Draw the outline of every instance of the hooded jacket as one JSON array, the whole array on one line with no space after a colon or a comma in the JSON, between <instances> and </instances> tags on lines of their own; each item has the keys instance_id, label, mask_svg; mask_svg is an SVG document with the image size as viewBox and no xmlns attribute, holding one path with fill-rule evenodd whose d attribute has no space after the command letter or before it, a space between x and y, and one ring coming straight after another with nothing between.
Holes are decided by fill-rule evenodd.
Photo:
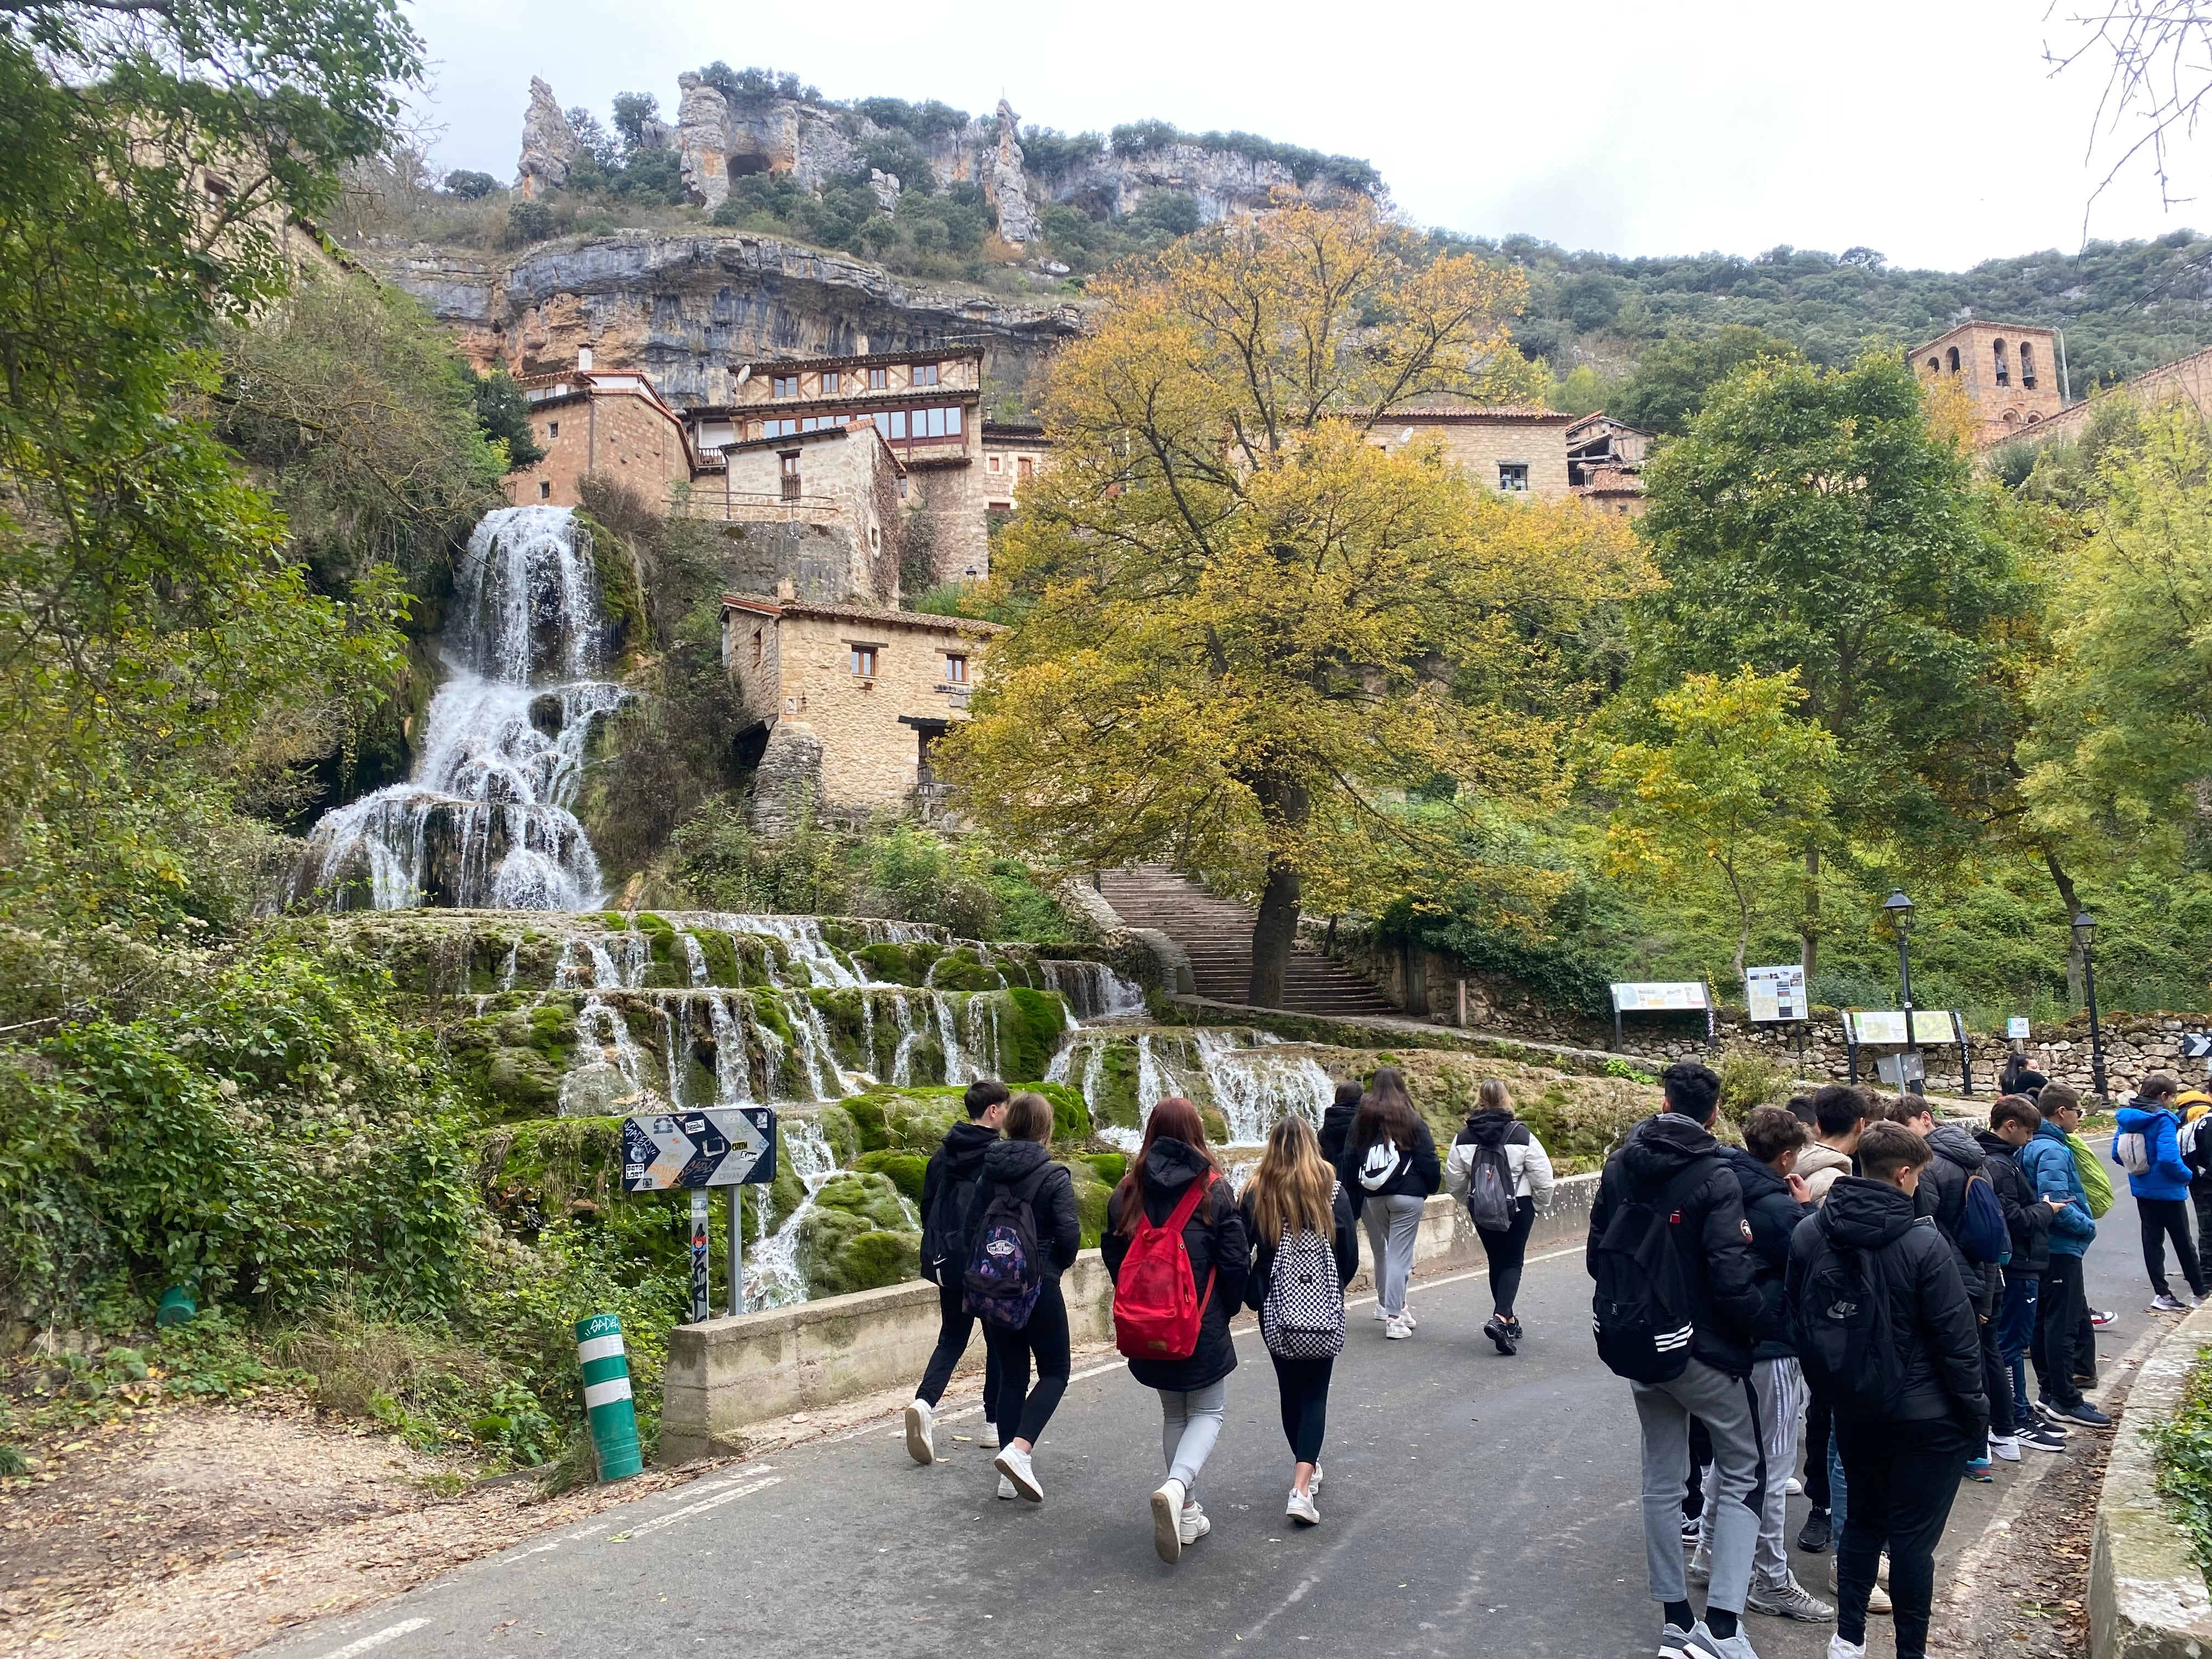
<instances>
[{"instance_id":1,"label":"hooded jacket","mask_svg":"<svg viewBox=\"0 0 2212 1659\"><path fill-rule=\"evenodd\" d=\"M1932 1218L1951 1249L1967 1297L1978 1306L1986 1297L1992 1284L1984 1265L1970 1259L1958 1240L1966 1212L1967 1185L1972 1176L1982 1172L1987 1158L1967 1127L1954 1122L1937 1122L1925 1139L1934 1158L1921 1170L1915 1202L1917 1213Z\"/></svg>"},{"instance_id":2,"label":"hooded jacket","mask_svg":"<svg viewBox=\"0 0 2212 1659\"><path fill-rule=\"evenodd\" d=\"M1978 1322L1950 1249L1930 1217L1916 1214L1914 1199L1887 1183L1858 1177L1840 1177L1820 1212L1802 1224L1792 1241L1786 1293L1792 1310L1800 1305L1807 1273L1823 1244L1863 1252L1870 1279L1888 1298L1892 1329L1904 1347L1902 1386L1890 1421L1921 1421L1952 1418L1975 1440L1986 1432L1989 1412Z\"/></svg>"},{"instance_id":3,"label":"hooded jacket","mask_svg":"<svg viewBox=\"0 0 2212 1659\"><path fill-rule=\"evenodd\" d=\"M1341 1164L1352 1121L1358 1113L1358 1102L1346 1104L1333 1103L1325 1109L1318 1134L1322 1158L1334 1168Z\"/></svg>"},{"instance_id":4,"label":"hooded jacket","mask_svg":"<svg viewBox=\"0 0 2212 1659\"><path fill-rule=\"evenodd\" d=\"M1194 1284L1203 1291L1212 1273L1212 1287L1202 1310L1200 1334L1191 1357L1182 1360L1130 1359L1128 1367L1137 1382L1157 1389L1188 1391L1203 1389L1227 1376L1238 1363L1229 1328L1231 1316L1243 1304L1250 1250L1243 1219L1226 1180L1217 1180L1183 1230ZM1180 1140L1164 1134L1155 1141L1145 1162L1141 1200L1145 1214L1155 1225L1164 1224L1191 1183L1210 1167L1202 1154ZM1109 1277L1116 1279L1131 1243L1121 1229L1126 1182L1110 1198L1101 1253Z\"/></svg>"},{"instance_id":5,"label":"hooded jacket","mask_svg":"<svg viewBox=\"0 0 2212 1659\"><path fill-rule=\"evenodd\" d=\"M1469 1116L1448 1152L1443 1170L1444 1185L1454 1196L1465 1199L1476 1147L1503 1151L1513 1198L1531 1197L1539 1210L1547 1207L1556 1182L1547 1153L1525 1123L1504 1110L1478 1111Z\"/></svg>"},{"instance_id":6,"label":"hooded jacket","mask_svg":"<svg viewBox=\"0 0 2212 1659\"><path fill-rule=\"evenodd\" d=\"M1041 1267L1045 1279L1055 1281L1076 1260L1080 1243L1080 1219L1071 1175L1066 1166L1052 1163L1048 1147L1038 1141L1000 1139L986 1148L982 1158L983 1185L973 1213L980 1218L999 1187L1018 1187L1042 1165L1052 1165L1036 1192L1034 1205L1038 1246L1044 1258Z\"/></svg>"},{"instance_id":7,"label":"hooded jacket","mask_svg":"<svg viewBox=\"0 0 2212 1659\"><path fill-rule=\"evenodd\" d=\"M1851 1174L1853 1159L1850 1155L1814 1140L1800 1153L1796 1171L1806 1182L1813 1201L1816 1205L1823 1201L1832 1184L1838 1177Z\"/></svg>"},{"instance_id":8,"label":"hooded jacket","mask_svg":"<svg viewBox=\"0 0 2212 1659\"><path fill-rule=\"evenodd\" d=\"M1737 1179L1757 1260L1754 1277L1761 1297L1761 1309L1754 1327L1753 1360L1795 1358L1796 1350L1784 1287L1791 1241L1798 1224L1816 1207L1798 1203L1790 1194L1786 1180L1741 1147L1723 1145L1719 1155Z\"/></svg>"},{"instance_id":9,"label":"hooded jacket","mask_svg":"<svg viewBox=\"0 0 2212 1659\"><path fill-rule=\"evenodd\" d=\"M2086 1194L2068 1136L2054 1121L2045 1120L2015 1159L2039 1199L2067 1199L2067 1208L2052 1213L2048 1227L2049 1250L2053 1255L2081 1257L2096 1235L2096 1226L2089 1213Z\"/></svg>"},{"instance_id":10,"label":"hooded jacket","mask_svg":"<svg viewBox=\"0 0 2212 1659\"><path fill-rule=\"evenodd\" d=\"M1685 1115L1664 1111L1636 1125L1604 1167L1591 1215L1585 1265L1595 1278L1595 1251L1617 1206L1653 1195L1696 1163L1707 1172L1678 1206L1683 1220L1674 1234L1685 1253L1685 1272L1691 1290L1693 1357L1734 1376L1749 1375L1755 1331L1764 1304L1739 1180L1719 1155L1719 1145L1705 1129Z\"/></svg>"},{"instance_id":11,"label":"hooded jacket","mask_svg":"<svg viewBox=\"0 0 2212 1659\"><path fill-rule=\"evenodd\" d=\"M2177 1138L2179 1120L2165 1108L2131 1104L2120 1107L2116 1113L2117 1131L2111 1156L2117 1165L2119 1136L2130 1133L2142 1133L2151 1165L2146 1173L2129 1175L2129 1186L2135 1198L2159 1200L2183 1200L2188 1196L2191 1172L2180 1158Z\"/></svg>"},{"instance_id":12,"label":"hooded jacket","mask_svg":"<svg viewBox=\"0 0 2212 1659\"><path fill-rule=\"evenodd\" d=\"M1438 1190L1442 1183L1441 1168L1431 1133L1425 1122L1415 1117L1413 1145L1398 1147L1399 1164L1395 1175L1379 1188L1369 1189L1360 1182L1360 1170L1367 1151L1348 1135L1338 1165L1339 1178L1352 1194L1355 1213L1364 1211L1366 1201L1393 1196L1427 1197Z\"/></svg>"},{"instance_id":13,"label":"hooded jacket","mask_svg":"<svg viewBox=\"0 0 2212 1659\"><path fill-rule=\"evenodd\" d=\"M2007 1276L2041 1274L2049 1268L2051 1209L2039 1198L2010 1144L1989 1129L1976 1130L1975 1139L1985 1155L1984 1169L2004 1212L2011 1240L2012 1259L2004 1266Z\"/></svg>"},{"instance_id":14,"label":"hooded jacket","mask_svg":"<svg viewBox=\"0 0 2212 1659\"><path fill-rule=\"evenodd\" d=\"M925 1167L920 1213L926 1225L943 1185L948 1181L957 1183L972 1181L981 1174L985 1151L1000 1139L999 1130L973 1121L955 1123L945 1133L939 1147L931 1155ZM934 1280L937 1266L927 1259L926 1237L921 1277Z\"/></svg>"}]
</instances>

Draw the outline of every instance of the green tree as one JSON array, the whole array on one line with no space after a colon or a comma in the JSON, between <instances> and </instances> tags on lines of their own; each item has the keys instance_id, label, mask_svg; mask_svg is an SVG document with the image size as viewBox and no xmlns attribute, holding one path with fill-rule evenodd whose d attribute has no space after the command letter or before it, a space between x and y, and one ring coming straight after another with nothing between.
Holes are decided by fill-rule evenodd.
<instances>
[{"instance_id":1,"label":"green tree","mask_svg":"<svg viewBox=\"0 0 2212 1659\"><path fill-rule=\"evenodd\" d=\"M1837 744L1832 796L1841 831L1900 846L1934 866L1972 850L2012 803L2012 744L2018 729L2015 643L2033 635L2033 589L1997 520L1993 494L1974 487L1966 455L1929 429L1919 384L1901 360L1875 353L1845 371L1759 360L1715 386L1685 433L1646 467L1650 507L1644 525L1667 586L1645 605L1638 672L1653 691L1692 672L1796 674L1806 712ZM1808 977L1817 961L1820 842L1808 838L1800 928Z\"/></svg>"},{"instance_id":2,"label":"green tree","mask_svg":"<svg viewBox=\"0 0 2212 1659\"><path fill-rule=\"evenodd\" d=\"M1799 360L1800 353L1787 341L1748 325L1733 324L1722 326L1710 334L1663 339L1645 349L1630 380L1612 392L1609 411L1631 425L1657 433L1674 434L1684 431L1701 407L1709 390L1747 364L1765 360L1784 363Z\"/></svg>"},{"instance_id":3,"label":"green tree","mask_svg":"<svg viewBox=\"0 0 2212 1659\"><path fill-rule=\"evenodd\" d=\"M1620 744L1606 757L1602 776L1620 797L1608 829L1608 860L1617 872L1695 881L1717 876L1725 886L1738 923L1732 966L1741 983L1761 894L1771 886L1771 872L1822 838L1827 827L1827 774L1836 760L1837 743L1829 731L1796 715L1806 696L1792 673L1762 675L1747 668L1729 678L1695 672L1652 702L1652 717L1664 741Z\"/></svg>"}]
</instances>

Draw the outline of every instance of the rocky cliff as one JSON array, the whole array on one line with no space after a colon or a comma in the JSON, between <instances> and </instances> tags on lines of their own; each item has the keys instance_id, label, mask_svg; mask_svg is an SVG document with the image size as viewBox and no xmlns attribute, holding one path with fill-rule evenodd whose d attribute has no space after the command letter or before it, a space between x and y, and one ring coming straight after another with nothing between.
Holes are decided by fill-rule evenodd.
<instances>
[{"instance_id":1,"label":"rocky cliff","mask_svg":"<svg viewBox=\"0 0 2212 1659\"><path fill-rule=\"evenodd\" d=\"M937 288L895 276L866 261L754 234L704 228L680 233L625 231L503 255L477 255L424 246L366 248L362 256L424 303L483 368L503 362L517 374L555 371L574 364L578 346L592 343L600 363L645 369L671 401L682 404L727 401L732 373L749 360L981 345L988 377L1006 384L1023 382L1053 345L1077 331L1080 316L1073 306L1024 306L993 295Z\"/></svg>"}]
</instances>

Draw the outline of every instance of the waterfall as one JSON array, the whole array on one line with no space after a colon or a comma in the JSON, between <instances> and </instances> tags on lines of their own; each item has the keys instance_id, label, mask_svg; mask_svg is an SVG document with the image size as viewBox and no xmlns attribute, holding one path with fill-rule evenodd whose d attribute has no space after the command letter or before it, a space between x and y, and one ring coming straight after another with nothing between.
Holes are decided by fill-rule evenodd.
<instances>
[{"instance_id":1,"label":"waterfall","mask_svg":"<svg viewBox=\"0 0 2212 1659\"><path fill-rule=\"evenodd\" d=\"M455 623L444 641L448 676L430 701L414 775L327 813L315 827L291 887L294 898L319 896L330 908L393 909L424 905L549 910L592 908L602 902L600 870L586 835L570 811L593 726L623 699L621 686L599 678L603 626L590 542L567 508L529 507L493 510L478 523L456 573Z\"/></svg>"},{"instance_id":2,"label":"waterfall","mask_svg":"<svg viewBox=\"0 0 2212 1659\"><path fill-rule=\"evenodd\" d=\"M1036 964L1047 989L1060 994L1066 999L1071 1015L1082 1019L1134 1018L1146 1013L1142 988L1103 963L1039 957Z\"/></svg>"},{"instance_id":3,"label":"waterfall","mask_svg":"<svg viewBox=\"0 0 2212 1659\"><path fill-rule=\"evenodd\" d=\"M749 1254L746 1267L746 1304L749 1311L776 1307L806 1298L808 1292L796 1261L799 1224L814 1207L814 1196L839 1170L836 1154L817 1123L810 1118L786 1117L781 1124L781 1151L789 1169L804 1186L803 1197L773 1234L761 1238Z\"/></svg>"}]
</instances>

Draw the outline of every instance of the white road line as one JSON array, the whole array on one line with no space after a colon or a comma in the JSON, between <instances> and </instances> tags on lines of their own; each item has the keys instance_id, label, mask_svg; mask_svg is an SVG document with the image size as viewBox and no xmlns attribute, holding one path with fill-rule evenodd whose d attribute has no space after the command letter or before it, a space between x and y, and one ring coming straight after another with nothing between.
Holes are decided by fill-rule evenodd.
<instances>
[{"instance_id":1,"label":"white road line","mask_svg":"<svg viewBox=\"0 0 2212 1659\"><path fill-rule=\"evenodd\" d=\"M680 1520L710 1510L721 1505L781 1483L783 1477L776 1475L762 1480L751 1481L705 1500L641 1522L611 1537L609 1542L633 1540L659 1530Z\"/></svg>"},{"instance_id":2,"label":"white road line","mask_svg":"<svg viewBox=\"0 0 2212 1659\"><path fill-rule=\"evenodd\" d=\"M400 1637L427 1626L430 1621L428 1618L418 1617L400 1622L359 1639L325 1656L324 1659L353 1659Z\"/></svg>"}]
</instances>

